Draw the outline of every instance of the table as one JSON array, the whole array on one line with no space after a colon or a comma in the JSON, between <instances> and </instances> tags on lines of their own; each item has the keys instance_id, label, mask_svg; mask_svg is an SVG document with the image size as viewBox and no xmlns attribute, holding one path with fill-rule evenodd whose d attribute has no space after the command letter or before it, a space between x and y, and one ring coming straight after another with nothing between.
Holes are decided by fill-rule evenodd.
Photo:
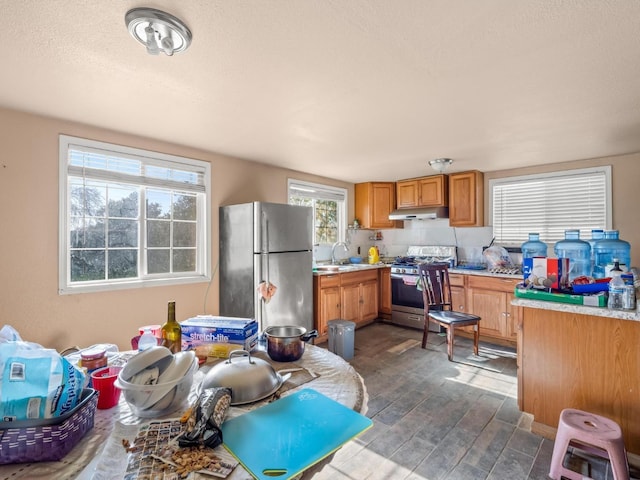
<instances>
[{"instance_id":1,"label":"table","mask_svg":"<svg viewBox=\"0 0 640 480\"><path fill-rule=\"evenodd\" d=\"M126 453L121 446L116 449L113 444L121 441L112 435L117 421L126 426L134 426L150 419L140 419L133 414L121 395L120 404L108 410L97 410L94 419L94 427L65 458L58 462L45 462L29 464L20 464L0 466L0 480L35 479L76 479L80 480L122 478L114 473L126 467ZM301 359L292 363L316 374L316 377L305 383L284 392L282 397L303 388L312 388L340 403L361 413L366 413L367 405L367 393L363 380L351 365L338 356L325 349L312 345L306 345L305 352ZM189 401L193 402L197 397L196 388L202 381L207 371L221 360L211 358L195 375ZM229 408L228 419L263 405L266 401ZM253 479L240 464L227 479L231 480ZM284 364L271 361L260 347L254 354L259 357L270 361L276 370L290 368L292 364ZM179 416L181 412L175 412L167 417Z\"/></svg>"}]
</instances>

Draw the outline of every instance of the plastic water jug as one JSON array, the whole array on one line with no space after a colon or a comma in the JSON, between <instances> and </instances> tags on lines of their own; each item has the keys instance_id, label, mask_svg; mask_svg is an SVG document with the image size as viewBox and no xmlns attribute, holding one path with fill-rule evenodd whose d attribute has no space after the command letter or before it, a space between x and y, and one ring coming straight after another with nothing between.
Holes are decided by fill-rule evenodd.
<instances>
[{"instance_id":1,"label":"plastic water jug","mask_svg":"<svg viewBox=\"0 0 640 480\"><path fill-rule=\"evenodd\" d=\"M591 239L586 241L590 244L591 250L591 267L592 275L596 274L595 273L595 246L596 242L605 238L603 229L591 229Z\"/></svg>"},{"instance_id":2,"label":"plastic water jug","mask_svg":"<svg viewBox=\"0 0 640 480\"><path fill-rule=\"evenodd\" d=\"M630 246L629 242L619 239L619 230L610 230L605 232L605 238L596 242L594 248L594 269L593 276L596 278L606 278L610 276L610 271L614 263L614 258L619 259L620 267L623 271L627 271L630 267L631 263L630 254Z\"/></svg>"},{"instance_id":3,"label":"plastic water jug","mask_svg":"<svg viewBox=\"0 0 640 480\"><path fill-rule=\"evenodd\" d=\"M547 245L543 242L539 240L539 233L529 233L529 240L521 245L521 250L523 259L527 258L540 257L547 257Z\"/></svg>"},{"instance_id":4,"label":"plastic water jug","mask_svg":"<svg viewBox=\"0 0 640 480\"><path fill-rule=\"evenodd\" d=\"M565 230L565 239L557 242L554 246L554 252L557 258L569 258L569 282L579 276L591 276L591 248L588 242L580 240L580 233L578 229L573 230Z\"/></svg>"}]
</instances>

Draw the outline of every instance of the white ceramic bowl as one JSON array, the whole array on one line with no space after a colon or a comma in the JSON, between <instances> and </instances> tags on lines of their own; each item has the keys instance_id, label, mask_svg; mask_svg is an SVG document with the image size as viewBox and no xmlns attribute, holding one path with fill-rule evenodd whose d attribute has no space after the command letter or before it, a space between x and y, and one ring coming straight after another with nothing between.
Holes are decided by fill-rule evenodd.
<instances>
[{"instance_id":1,"label":"white ceramic bowl","mask_svg":"<svg viewBox=\"0 0 640 480\"><path fill-rule=\"evenodd\" d=\"M153 385L140 385L131 383L125 380L119 375L115 385L121 389L124 398L134 414L140 417L157 417L165 415L176 410L184 405L187 399L193 383L193 377L199 366L197 358L193 352L181 352L187 355L180 355L177 362L173 362L171 368L166 368L167 375L171 374L172 379ZM185 363L188 364L186 371L182 370L181 376L179 370L184 368ZM186 362L190 359L190 363Z\"/></svg>"}]
</instances>

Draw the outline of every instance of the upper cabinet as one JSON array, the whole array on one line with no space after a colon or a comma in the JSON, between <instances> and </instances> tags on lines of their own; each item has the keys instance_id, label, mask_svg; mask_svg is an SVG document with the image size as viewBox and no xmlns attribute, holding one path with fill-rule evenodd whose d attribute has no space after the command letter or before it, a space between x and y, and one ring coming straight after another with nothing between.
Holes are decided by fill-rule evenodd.
<instances>
[{"instance_id":1,"label":"upper cabinet","mask_svg":"<svg viewBox=\"0 0 640 480\"><path fill-rule=\"evenodd\" d=\"M389 220L389 215L395 208L395 182L368 182L366 183L355 184L355 216L359 221L362 228L372 229L395 228L399 226L397 221Z\"/></svg>"},{"instance_id":2,"label":"upper cabinet","mask_svg":"<svg viewBox=\"0 0 640 480\"><path fill-rule=\"evenodd\" d=\"M436 207L448 205L448 182L447 175L442 174L433 176L404 180L396 182L397 208Z\"/></svg>"},{"instance_id":3,"label":"upper cabinet","mask_svg":"<svg viewBox=\"0 0 640 480\"><path fill-rule=\"evenodd\" d=\"M462 227L483 226L484 222L483 214L484 212L484 186L483 173L478 171L469 171L449 174L449 222L451 227Z\"/></svg>"}]
</instances>

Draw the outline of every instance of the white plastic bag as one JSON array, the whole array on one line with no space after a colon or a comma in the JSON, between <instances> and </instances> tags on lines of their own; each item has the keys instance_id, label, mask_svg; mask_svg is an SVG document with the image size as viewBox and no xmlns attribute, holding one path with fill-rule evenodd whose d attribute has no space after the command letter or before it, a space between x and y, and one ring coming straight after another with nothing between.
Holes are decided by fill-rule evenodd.
<instances>
[{"instance_id":1,"label":"white plastic bag","mask_svg":"<svg viewBox=\"0 0 640 480\"><path fill-rule=\"evenodd\" d=\"M508 252L505 248L498 246L492 246L484 250L483 255L487 264L488 268L511 267L513 266Z\"/></svg>"},{"instance_id":2,"label":"white plastic bag","mask_svg":"<svg viewBox=\"0 0 640 480\"><path fill-rule=\"evenodd\" d=\"M53 418L67 413L76 406L80 398L86 375L53 349L47 349L38 344L24 341L13 327L5 325L0 331L0 411L3 421L27 420Z\"/></svg>"}]
</instances>

